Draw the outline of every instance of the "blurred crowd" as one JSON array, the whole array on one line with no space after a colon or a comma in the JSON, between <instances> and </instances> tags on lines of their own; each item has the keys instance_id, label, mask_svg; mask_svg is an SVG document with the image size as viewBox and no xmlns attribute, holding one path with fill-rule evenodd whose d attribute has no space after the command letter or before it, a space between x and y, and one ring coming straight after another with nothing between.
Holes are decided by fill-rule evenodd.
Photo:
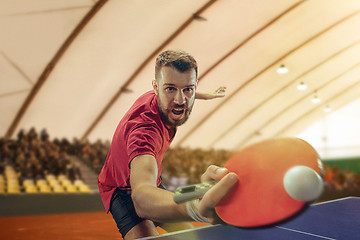
<instances>
[{"instance_id":1,"label":"blurred crowd","mask_svg":"<svg viewBox=\"0 0 360 240\"><path fill-rule=\"evenodd\" d=\"M342 170L338 167L337 166L331 167L327 165L325 165L325 177L324 175L325 183L325 187L329 189L342 190L360 189L360 176L356 173L354 171L348 170Z\"/></svg>"},{"instance_id":2,"label":"blurred crowd","mask_svg":"<svg viewBox=\"0 0 360 240\"><path fill-rule=\"evenodd\" d=\"M21 183L26 179L30 179L34 180L45 179L46 175L50 174L55 176L64 175L70 180L73 181L82 178L79 165L71 160L67 147L69 145L66 140L60 141L56 139L51 141L45 128L38 133L34 128L32 128L27 132L20 130L16 139L10 139L0 138L0 174L3 174L5 167L10 166L14 168L17 173Z\"/></svg>"},{"instance_id":3,"label":"blurred crowd","mask_svg":"<svg viewBox=\"0 0 360 240\"><path fill-rule=\"evenodd\" d=\"M70 149L70 153L79 158L97 174L99 174L104 163L108 152L110 148L110 141L106 141L104 142L100 140L95 141L94 143L89 143L91 142L87 141L82 142L77 139L74 139L73 142L72 148Z\"/></svg>"},{"instance_id":4,"label":"blurred crowd","mask_svg":"<svg viewBox=\"0 0 360 240\"><path fill-rule=\"evenodd\" d=\"M179 186L190 184L199 183L201 175L203 174L208 166L212 164L220 166L224 166L225 162L235 153L230 151L209 149L211 150L183 148L177 147L179 148L170 148L165 154L162 167L162 181L168 190L174 190ZM348 170L342 170L337 167L329 166L325 164L325 176L324 176L326 188L330 190L343 190L360 189L360 176L356 172ZM110 147L110 141L103 142L99 140L92 144L88 142L82 144L78 143L76 149L76 155L91 167L97 173L99 173L104 162L108 151Z\"/></svg>"},{"instance_id":5,"label":"blurred crowd","mask_svg":"<svg viewBox=\"0 0 360 240\"><path fill-rule=\"evenodd\" d=\"M175 148L177 149L169 149L164 158L162 173L163 181L169 190L174 190L179 186L188 184L199 183L201 176L209 165L214 164L220 166L224 166L225 162L232 156L233 152L221 150L210 150ZM342 170L336 166L331 166L324 164L324 177L326 190L360 190L360 175L353 171L349 170Z\"/></svg>"},{"instance_id":6,"label":"blurred crowd","mask_svg":"<svg viewBox=\"0 0 360 240\"><path fill-rule=\"evenodd\" d=\"M213 150L215 149L207 150L198 149L180 148L174 148L167 151L164 157L162 168L162 177L163 183L167 188L168 190L172 191L176 189L176 187L185 185L190 184L200 183L202 181L200 179L202 174L206 171L207 167L211 165L224 166L225 162L230 158L233 153L228 151L222 150Z\"/></svg>"},{"instance_id":7,"label":"blurred crowd","mask_svg":"<svg viewBox=\"0 0 360 240\"><path fill-rule=\"evenodd\" d=\"M71 180L81 179L81 173L79 167L75 162L71 161L71 156L76 157L82 161L87 165L98 175L106 158L107 153L110 147L110 141L104 141L99 140L93 143L86 141L81 141L75 138L71 142L65 138L60 140L56 139L50 141L46 128L37 133L33 127L27 132L22 130L18 133L17 139L11 140L0 138L0 175L6 165L12 165L20 175L21 179L31 178L34 179L44 178L44 174L65 175ZM183 148L170 148L166 153L164 157L162 169L162 179L165 186L170 190L174 190L179 186L196 183L200 183L200 178L210 164L221 166L232 156L233 152L222 150L210 150ZM325 165L325 180L327 189L341 190L346 189L360 189L360 176L353 171L347 170L341 170L337 167Z\"/></svg>"}]
</instances>

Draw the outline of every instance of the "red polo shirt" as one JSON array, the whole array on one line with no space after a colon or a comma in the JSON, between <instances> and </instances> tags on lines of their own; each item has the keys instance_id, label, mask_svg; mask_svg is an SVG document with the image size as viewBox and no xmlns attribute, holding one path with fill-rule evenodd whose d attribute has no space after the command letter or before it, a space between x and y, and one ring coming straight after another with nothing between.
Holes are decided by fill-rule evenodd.
<instances>
[{"instance_id":1,"label":"red polo shirt","mask_svg":"<svg viewBox=\"0 0 360 240\"><path fill-rule=\"evenodd\" d=\"M157 97L154 91L149 91L138 98L134 104L124 116L118 125L113 137L111 146L104 165L100 173L98 180L99 191L105 208L108 213L111 199L116 188L131 189L130 182L130 162L137 156L146 154L153 155L156 159L158 167L158 171L157 186L161 183L160 175L161 173L161 164L163 157L169 146L172 140L169 135L168 126L164 124L160 117L157 102Z\"/></svg>"}]
</instances>

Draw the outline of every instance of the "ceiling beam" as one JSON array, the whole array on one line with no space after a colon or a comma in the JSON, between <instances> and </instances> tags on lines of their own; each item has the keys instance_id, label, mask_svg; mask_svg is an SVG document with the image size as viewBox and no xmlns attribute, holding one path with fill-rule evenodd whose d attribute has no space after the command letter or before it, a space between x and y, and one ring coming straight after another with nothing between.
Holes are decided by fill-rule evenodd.
<instances>
[{"instance_id":1,"label":"ceiling beam","mask_svg":"<svg viewBox=\"0 0 360 240\"><path fill-rule=\"evenodd\" d=\"M24 116L26 112L38 93L61 58L66 51L85 26L102 7L108 0L99 0L93 7L86 15L62 45L53 58L46 67L35 84L27 97L24 102L8 129L5 135L5 138L9 138L13 135L21 120Z\"/></svg>"},{"instance_id":2,"label":"ceiling beam","mask_svg":"<svg viewBox=\"0 0 360 240\"><path fill-rule=\"evenodd\" d=\"M20 67L21 66L19 66L2 51L0 51L0 53L11 66L31 85L33 85L33 83L31 79Z\"/></svg>"}]
</instances>

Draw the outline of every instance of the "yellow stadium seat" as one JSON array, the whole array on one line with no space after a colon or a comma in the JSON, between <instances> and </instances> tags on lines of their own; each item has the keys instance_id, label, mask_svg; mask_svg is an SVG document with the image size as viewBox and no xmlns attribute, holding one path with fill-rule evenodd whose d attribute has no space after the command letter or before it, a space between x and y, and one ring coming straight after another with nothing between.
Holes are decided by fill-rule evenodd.
<instances>
[{"instance_id":1,"label":"yellow stadium seat","mask_svg":"<svg viewBox=\"0 0 360 240\"><path fill-rule=\"evenodd\" d=\"M57 177L57 178L59 182L62 182L68 178L64 175L62 174Z\"/></svg>"},{"instance_id":2,"label":"yellow stadium seat","mask_svg":"<svg viewBox=\"0 0 360 240\"><path fill-rule=\"evenodd\" d=\"M0 182L0 194L4 194L5 192L5 182Z\"/></svg>"},{"instance_id":3,"label":"yellow stadium seat","mask_svg":"<svg viewBox=\"0 0 360 240\"><path fill-rule=\"evenodd\" d=\"M65 191L63 187L59 185L52 186L53 188L53 192L56 193L65 193Z\"/></svg>"},{"instance_id":4,"label":"yellow stadium seat","mask_svg":"<svg viewBox=\"0 0 360 240\"><path fill-rule=\"evenodd\" d=\"M64 179L62 182L62 184L65 188L67 186L72 185L71 181L67 179Z\"/></svg>"},{"instance_id":5,"label":"yellow stadium seat","mask_svg":"<svg viewBox=\"0 0 360 240\"><path fill-rule=\"evenodd\" d=\"M70 184L65 187L65 188L68 193L77 193L78 192L76 186L75 186L71 184Z\"/></svg>"},{"instance_id":6,"label":"yellow stadium seat","mask_svg":"<svg viewBox=\"0 0 360 240\"><path fill-rule=\"evenodd\" d=\"M74 181L74 185L77 187L79 187L83 185L84 183L82 180L78 179Z\"/></svg>"},{"instance_id":7,"label":"yellow stadium seat","mask_svg":"<svg viewBox=\"0 0 360 240\"><path fill-rule=\"evenodd\" d=\"M46 175L46 180L49 182L55 179L56 181L56 179L55 175L51 174L47 174L49 175Z\"/></svg>"},{"instance_id":8,"label":"yellow stadium seat","mask_svg":"<svg viewBox=\"0 0 360 240\"><path fill-rule=\"evenodd\" d=\"M34 181L31 179L25 179L23 182L23 186L25 187L30 186L35 186Z\"/></svg>"},{"instance_id":9,"label":"yellow stadium seat","mask_svg":"<svg viewBox=\"0 0 360 240\"><path fill-rule=\"evenodd\" d=\"M11 166L5 166L5 171L4 169L5 174L10 173L15 173L15 169Z\"/></svg>"},{"instance_id":10,"label":"yellow stadium seat","mask_svg":"<svg viewBox=\"0 0 360 240\"><path fill-rule=\"evenodd\" d=\"M20 187L18 181L8 181L7 184L7 188L10 189L16 189L14 188L19 189L20 189Z\"/></svg>"},{"instance_id":11,"label":"yellow stadium seat","mask_svg":"<svg viewBox=\"0 0 360 240\"><path fill-rule=\"evenodd\" d=\"M15 186L9 186L8 184L7 192L10 194L19 194L20 192L20 188Z\"/></svg>"},{"instance_id":12,"label":"yellow stadium seat","mask_svg":"<svg viewBox=\"0 0 360 240\"><path fill-rule=\"evenodd\" d=\"M58 181L56 179L52 179L49 181L49 185L52 187L59 185L60 185Z\"/></svg>"},{"instance_id":13,"label":"yellow stadium seat","mask_svg":"<svg viewBox=\"0 0 360 240\"><path fill-rule=\"evenodd\" d=\"M18 176L14 173L15 174L10 173L12 174L7 174L6 177L7 180L17 180L18 178Z\"/></svg>"},{"instance_id":14,"label":"yellow stadium seat","mask_svg":"<svg viewBox=\"0 0 360 240\"><path fill-rule=\"evenodd\" d=\"M38 192L38 191L35 185L29 185L25 187L25 192L29 194L39 193Z\"/></svg>"},{"instance_id":15,"label":"yellow stadium seat","mask_svg":"<svg viewBox=\"0 0 360 240\"><path fill-rule=\"evenodd\" d=\"M9 166L6 166L5 169L5 175L7 179L12 178L17 178L18 176L16 172L13 167Z\"/></svg>"},{"instance_id":16,"label":"yellow stadium seat","mask_svg":"<svg viewBox=\"0 0 360 240\"><path fill-rule=\"evenodd\" d=\"M83 185L79 187L79 191L82 193L90 193L91 192L89 187L87 185L83 184Z\"/></svg>"},{"instance_id":17,"label":"yellow stadium seat","mask_svg":"<svg viewBox=\"0 0 360 240\"><path fill-rule=\"evenodd\" d=\"M39 188L39 192L42 193L52 193L52 191L50 187L51 186L49 186L46 184L42 184Z\"/></svg>"},{"instance_id":18,"label":"yellow stadium seat","mask_svg":"<svg viewBox=\"0 0 360 240\"><path fill-rule=\"evenodd\" d=\"M19 180L16 178L8 178L7 181L9 183L19 183Z\"/></svg>"},{"instance_id":19,"label":"yellow stadium seat","mask_svg":"<svg viewBox=\"0 0 360 240\"><path fill-rule=\"evenodd\" d=\"M39 188L44 185L47 185L47 181L44 179L38 179L36 182L36 186Z\"/></svg>"},{"instance_id":20,"label":"yellow stadium seat","mask_svg":"<svg viewBox=\"0 0 360 240\"><path fill-rule=\"evenodd\" d=\"M20 186L18 181L16 180L8 180L7 183L8 187L9 185L14 186Z\"/></svg>"}]
</instances>

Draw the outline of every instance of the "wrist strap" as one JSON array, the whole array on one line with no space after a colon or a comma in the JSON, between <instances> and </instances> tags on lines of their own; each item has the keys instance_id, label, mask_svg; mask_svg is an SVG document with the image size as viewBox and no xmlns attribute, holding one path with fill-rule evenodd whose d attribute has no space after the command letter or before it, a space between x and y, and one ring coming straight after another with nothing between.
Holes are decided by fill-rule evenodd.
<instances>
[{"instance_id":1,"label":"wrist strap","mask_svg":"<svg viewBox=\"0 0 360 240\"><path fill-rule=\"evenodd\" d=\"M198 211L199 198L194 200L186 202L186 207L188 215L194 220L194 221L199 222L209 223L209 220L205 217L202 216Z\"/></svg>"}]
</instances>

